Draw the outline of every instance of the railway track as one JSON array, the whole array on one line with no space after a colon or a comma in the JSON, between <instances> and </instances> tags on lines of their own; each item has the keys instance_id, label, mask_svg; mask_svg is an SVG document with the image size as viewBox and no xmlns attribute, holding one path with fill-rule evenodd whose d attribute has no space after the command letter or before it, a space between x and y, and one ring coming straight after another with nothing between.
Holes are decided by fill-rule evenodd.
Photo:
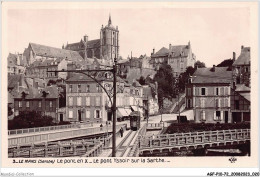
<instances>
[{"instance_id":1,"label":"railway track","mask_svg":"<svg viewBox=\"0 0 260 177\"><path fill-rule=\"evenodd\" d=\"M133 130L129 131L125 137L118 145L116 149L116 157L126 157L130 151L134 142L135 141L133 141L138 134L138 131L131 131ZM113 155L111 154L108 156L110 157Z\"/></svg>"}]
</instances>

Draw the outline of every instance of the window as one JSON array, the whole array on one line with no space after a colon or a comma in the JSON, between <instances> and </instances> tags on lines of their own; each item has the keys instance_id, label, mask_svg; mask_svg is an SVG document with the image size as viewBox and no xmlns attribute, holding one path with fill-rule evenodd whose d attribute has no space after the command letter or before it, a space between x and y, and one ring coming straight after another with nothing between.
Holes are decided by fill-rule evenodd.
<instances>
[{"instance_id":1,"label":"window","mask_svg":"<svg viewBox=\"0 0 260 177\"><path fill-rule=\"evenodd\" d=\"M191 88L188 88L188 96L191 96Z\"/></svg>"},{"instance_id":2,"label":"window","mask_svg":"<svg viewBox=\"0 0 260 177\"><path fill-rule=\"evenodd\" d=\"M81 106L82 101L82 97L77 97L77 106Z\"/></svg>"},{"instance_id":3,"label":"window","mask_svg":"<svg viewBox=\"0 0 260 177\"><path fill-rule=\"evenodd\" d=\"M216 119L219 120L221 119L221 111L216 111Z\"/></svg>"},{"instance_id":4,"label":"window","mask_svg":"<svg viewBox=\"0 0 260 177\"><path fill-rule=\"evenodd\" d=\"M18 116L19 115L19 111L17 109L15 112L15 116Z\"/></svg>"},{"instance_id":5,"label":"window","mask_svg":"<svg viewBox=\"0 0 260 177\"><path fill-rule=\"evenodd\" d=\"M201 99L200 102L201 100L201 107L204 108L205 106L205 99Z\"/></svg>"},{"instance_id":6,"label":"window","mask_svg":"<svg viewBox=\"0 0 260 177\"><path fill-rule=\"evenodd\" d=\"M53 105L53 102L51 100L50 102L50 107L54 106Z\"/></svg>"},{"instance_id":7,"label":"window","mask_svg":"<svg viewBox=\"0 0 260 177\"><path fill-rule=\"evenodd\" d=\"M206 88L201 88L201 95L206 95Z\"/></svg>"},{"instance_id":8,"label":"window","mask_svg":"<svg viewBox=\"0 0 260 177\"><path fill-rule=\"evenodd\" d=\"M26 107L29 108L29 101L26 101Z\"/></svg>"},{"instance_id":9,"label":"window","mask_svg":"<svg viewBox=\"0 0 260 177\"><path fill-rule=\"evenodd\" d=\"M229 99L227 98L225 98L225 107L229 107Z\"/></svg>"},{"instance_id":10,"label":"window","mask_svg":"<svg viewBox=\"0 0 260 177\"><path fill-rule=\"evenodd\" d=\"M101 90L101 88L99 84L96 85L97 92L100 92Z\"/></svg>"},{"instance_id":11,"label":"window","mask_svg":"<svg viewBox=\"0 0 260 177\"><path fill-rule=\"evenodd\" d=\"M215 94L218 95L219 95L219 88L217 86L215 89Z\"/></svg>"},{"instance_id":12,"label":"window","mask_svg":"<svg viewBox=\"0 0 260 177\"><path fill-rule=\"evenodd\" d=\"M80 94L81 90L81 85L79 84L77 88L77 90Z\"/></svg>"},{"instance_id":13,"label":"window","mask_svg":"<svg viewBox=\"0 0 260 177\"><path fill-rule=\"evenodd\" d=\"M22 102L20 101L18 103L20 109L22 106Z\"/></svg>"},{"instance_id":14,"label":"window","mask_svg":"<svg viewBox=\"0 0 260 177\"><path fill-rule=\"evenodd\" d=\"M88 85L86 85L86 92L90 92L90 86Z\"/></svg>"},{"instance_id":15,"label":"window","mask_svg":"<svg viewBox=\"0 0 260 177\"><path fill-rule=\"evenodd\" d=\"M235 100L235 109L239 110L239 100Z\"/></svg>"},{"instance_id":16,"label":"window","mask_svg":"<svg viewBox=\"0 0 260 177\"><path fill-rule=\"evenodd\" d=\"M69 110L69 118L73 118L73 111L71 110Z\"/></svg>"},{"instance_id":17,"label":"window","mask_svg":"<svg viewBox=\"0 0 260 177\"><path fill-rule=\"evenodd\" d=\"M86 106L90 106L90 97L86 97Z\"/></svg>"},{"instance_id":18,"label":"window","mask_svg":"<svg viewBox=\"0 0 260 177\"><path fill-rule=\"evenodd\" d=\"M219 107L219 99L215 99L215 106L218 107Z\"/></svg>"},{"instance_id":19,"label":"window","mask_svg":"<svg viewBox=\"0 0 260 177\"><path fill-rule=\"evenodd\" d=\"M101 118L101 111L100 110L96 110L95 113L95 118Z\"/></svg>"},{"instance_id":20,"label":"window","mask_svg":"<svg viewBox=\"0 0 260 177\"><path fill-rule=\"evenodd\" d=\"M206 120L205 113L205 111L201 111L201 120Z\"/></svg>"},{"instance_id":21,"label":"window","mask_svg":"<svg viewBox=\"0 0 260 177\"><path fill-rule=\"evenodd\" d=\"M72 93L72 85L69 85L69 92Z\"/></svg>"},{"instance_id":22,"label":"window","mask_svg":"<svg viewBox=\"0 0 260 177\"><path fill-rule=\"evenodd\" d=\"M181 71L185 70L184 69L184 65L185 64L181 63L180 64Z\"/></svg>"},{"instance_id":23,"label":"window","mask_svg":"<svg viewBox=\"0 0 260 177\"><path fill-rule=\"evenodd\" d=\"M86 110L86 118L90 118L90 111L88 110Z\"/></svg>"},{"instance_id":24,"label":"window","mask_svg":"<svg viewBox=\"0 0 260 177\"><path fill-rule=\"evenodd\" d=\"M38 103L38 107L41 107L42 102L40 100Z\"/></svg>"},{"instance_id":25,"label":"window","mask_svg":"<svg viewBox=\"0 0 260 177\"><path fill-rule=\"evenodd\" d=\"M100 97L96 97L96 106L100 106Z\"/></svg>"},{"instance_id":26,"label":"window","mask_svg":"<svg viewBox=\"0 0 260 177\"><path fill-rule=\"evenodd\" d=\"M73 106L73 97L69 97L69 106Z\"/></svg>"}]
</instances>

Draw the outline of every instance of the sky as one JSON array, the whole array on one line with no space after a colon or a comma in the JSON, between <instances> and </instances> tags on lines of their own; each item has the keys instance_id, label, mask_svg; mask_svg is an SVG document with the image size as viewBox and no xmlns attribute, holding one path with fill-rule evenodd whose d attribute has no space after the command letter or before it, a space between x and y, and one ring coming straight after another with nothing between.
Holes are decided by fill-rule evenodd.
<instances>
[{"instance_id":1,"label":"sky","mask_svg":"<svg viewBox=\"0 0 260 177\"><path fill-rule=\"evenodd\" d=\"M7 47L9 52L23 52L26 47L28 47L29 42L61 48L63 44L79 42L86 33L90 40L99 39L100 31L102 25L107 25L110 12L113 26L118 26L119 32L120 55L124 58L132 54L137 57L144 54L150 56L154 47L156 52L163 47L169 48L169 44L176 45L187 45L190 40L192 50L196 57L196 59L206 63L206 66L210 67L214 64L218 64L225 59L232 58L233 50L238 58L241 51L241 45L250 46L250 11L246 8L129 8L116 8L110 9L106 8L88 9L36 9L8 9L7 25L8 31L7 37L8 41Z\"/></svg>"}]
</instances>

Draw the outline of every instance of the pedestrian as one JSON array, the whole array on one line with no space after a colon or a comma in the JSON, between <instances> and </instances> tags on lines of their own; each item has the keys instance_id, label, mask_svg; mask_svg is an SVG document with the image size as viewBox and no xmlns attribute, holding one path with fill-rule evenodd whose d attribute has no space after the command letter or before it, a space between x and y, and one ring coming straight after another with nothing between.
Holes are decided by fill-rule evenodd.
<instances>
[{"instance_id":1,"label":"pedestrian","mask_svg":"<svg viewBox=\"0 0 260 177\"><path fill-rule=\"evenodd\" d=\"M100 123L100 131L102 131L103 127L102 123L101 125Z\"/></svg>"},{"instance_id":2,"label":"pedestrian","mask_svg":"<svg viewBox=\"0 0 260 177\"><path fill-rule=\"evenodd\" d=\"M120 132L122 138L123 136L123 128L121 126Z\"/></svg>"}]
</instances>

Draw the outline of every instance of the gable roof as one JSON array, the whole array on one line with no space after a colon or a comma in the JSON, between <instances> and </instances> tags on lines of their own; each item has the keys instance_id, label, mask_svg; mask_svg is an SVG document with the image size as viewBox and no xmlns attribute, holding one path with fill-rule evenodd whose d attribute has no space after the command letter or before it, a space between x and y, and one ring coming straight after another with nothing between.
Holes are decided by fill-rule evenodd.
<instances>
[{"instance_id":1,"label":"gable roof","mask_svg":"<svg viewBox=\"0 0 260 177\"><path fill-rule=\"evenodd\" d=\"M198 68L193 75L193 79L192 83L231 83L232 81L232 71L227 71L228 67L215 67L215 72L211 71L212 68Z\"/></svg>"},{"instance_id":2,"label":"gable roof","mask_svg":"<svg viewBox=\"0 0 260 177\"><path fill-rule=\"evenodd\" d=\"M180 56L187 57L189 53L190 49L188 45L179 45L175 46L172 46L169 52L169 56L170 55L173 57L178 57Z\"/></svg>"},{"instance_id":3,"label":"gable roof","mask_svg":"<svg viewBox=\"0 0 260 177\"><path fill-rule=\"evenodd\" d=\"M57 86L53 85L51 86L50 86L40 90L35 88L31 87L28 89L29 88L24 88L19 91L19 93L13 98L22 98L22 92L25 92L27 94L25 98L28 99L38 99L43 98L43 93L44 91L47 92L46 98L57 98L59 97L58 88Z\"/></svg>"},{"instance_id":4,"label":"gable roof","mask_svg":"<svg viewBox=\"0 0 260 177\"><path fill-rule=\"evenodd\" d=\"M17 55L10 53L9 54L7 58L8 62L8 66L13 66L17 65Z\"/></svg>"},{"instance_id":5,"label":"gable roof","mask_svg":"<svg viewBox=\"0 0 260 177\"><path fill-rule=\"evenodd\" d=\"M56 58L68 58L66 59L74 61L77 60L83 60L83 59L79 54L78 52L69 50L62 49L48 46L33 43L29 43L29 44L36 55L47 57Z\"/></svg>"},{"instance_id":6,"label":"gable roof","mask_svg":"<svg viewBox=\"0 0 260 177\"><path fill-rule=\"evenodd\" d=\"M79 42L68 44L67 44L65 48L67 49L71 48L84 49L84 41L83 43L82 38L80 42ZM93 39L95 40L91 40L87 41L87 48L95 48L100 47L100 39Z\"/></svg>"},{"instance_id":7,"label":"gable roof","mask_svg":"<svg viewBox=\"0 0 260 177\"><path fill-rule=\"evenodd\" d=\"M164 56L168 56L169 51L170 50L164 47L162 47L159 51L152 55L152 57L157 57Z\"/></svg>"},{"instance_id":8,"label":"gable roof","mask_svg":"<svg viewBox=\"0 0 260 177\"><path fill-rule=\"evenodd\" d=\"M18 84L22 84L20 83L23 76L21 75L8 75L8 88L14 88L18 86Z\"/></svg>"},{"instance_id":9,"label":"gable roof","mask_svg":"<svg viewBox=\"0 0 260 177\"><path fill-rule=\"evenodd\" d=\"M237 59L233 64L233 66L240 65L249 65L250 63L250 58L251 60L250 53L250 47L244 47L241 51L241 53L239 57Z\"/></svg>"}]
</instances>

